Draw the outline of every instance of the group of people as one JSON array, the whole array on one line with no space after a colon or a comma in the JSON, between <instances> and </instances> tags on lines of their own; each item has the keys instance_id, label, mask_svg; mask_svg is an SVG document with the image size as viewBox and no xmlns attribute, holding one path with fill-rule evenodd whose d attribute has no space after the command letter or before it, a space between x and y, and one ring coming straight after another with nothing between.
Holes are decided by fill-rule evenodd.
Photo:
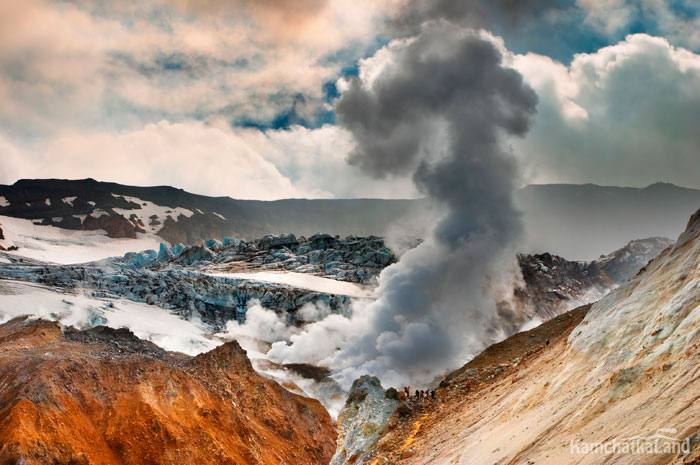
<instances>
[{"instance_id":1,"label":"group of people","mask_svg":"<svg viewBox=\"0 0 700 465\"><path fill-rule=\"evenodd\" d=\"M429 399L427 398L435 399L436 393L435 389L431 390L430 389L426 390L420 390L416 389L415 391L414 398L417 402L423 399ZM410 386L405 386L403 389L407 400L411 398L411 390Z\"/></svg>"}]
</instances>

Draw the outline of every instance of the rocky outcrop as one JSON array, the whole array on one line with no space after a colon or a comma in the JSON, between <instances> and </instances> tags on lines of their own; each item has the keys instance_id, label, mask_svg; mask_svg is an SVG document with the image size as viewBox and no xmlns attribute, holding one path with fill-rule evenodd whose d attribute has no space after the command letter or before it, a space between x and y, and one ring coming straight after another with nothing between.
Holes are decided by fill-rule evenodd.
<instances>
[{"instance_id":1,"label":"rocky outcrop","mask_svg":"<svg viewBox=\"0 0 700 465\"><path fill-rule=\"evenodd\" d=\"M138 339L128 331L100 327L85 331L67 328L63 331L56 323L19 318L0 326L0 379L4 380L0 394L0 464L44 465L48 463L96 465L163 464L320 464L329 462L335 446L335 431L330 417L317 401L292 394L273 382L256 374L242 349L234 341L198 357L166 352L152 344Z\"/></svg>"},{"instance_id":2,"label":"rocky outcrop","mask_svg":"<svg viewBox=\"0 0 700 465\"><path fill-rule=\"evenodd\" d=\"M120 215L111 213L97 218L88 215L82 223L80 228L74 229L97 230L102 230L106 231L108 236L114 238L136 238L138 233L145 233L146 231L142 228L137 219L129 220Z\"/></svg>"},{"instance_id":3,"label":"rocky outcrop","mask_svg":"<svg viewBox=\"0 0 700 465\"><path fill-rule=\"evenodd\" d=\"M571 261L561 257L547 253L536 255L518 255L518 261L524 284L513 291L517 302L524 310L543 320L547 320L578 306L597 301L612 289L626 282L650 261L674 242L669 239L656 237L632 241L622 248L592 261Z\"/></svg>"},{"instance_id":4,"label":"rocky outcrop","mask_svg":"<svg viewBox=\"0 0 700 465\"><path fill-rule=\"evenodd\" d=\"M372 456L372 448L384 431L399 405L398 400L387 397L386 392L377 378L365 375L354 381L349 393L346 404L340 412L337 420L339 433L336 453L331 461L331 465L336 465L348 463L364 463L365 458Z\"/></svg>"}]
</instances>

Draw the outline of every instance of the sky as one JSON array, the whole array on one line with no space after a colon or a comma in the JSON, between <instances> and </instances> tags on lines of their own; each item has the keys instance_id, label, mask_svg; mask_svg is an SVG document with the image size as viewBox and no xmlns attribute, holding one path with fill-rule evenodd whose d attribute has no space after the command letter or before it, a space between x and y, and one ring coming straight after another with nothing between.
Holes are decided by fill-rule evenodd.
<instances>
[{"instance_id":1,"label":"sky","mask_svg":"<svg viewBox=\"0 0 700 465\"><path fill-rule=\"evenodd\" d=\"M504 65L518 74L535 95L529 130L507 135L507 145L518 161L516 183L591 183L642 187L660 180L700 189L700 4L695 0L389 0L127 0L27 0L0 4L0 183L12 183L21 178L92 178L135 185L172 185L195 193L257 199L287 198L410 197L421 195L413 179L396 169L378 169L381 160L364 160L354 155L367 141L358 131L358 121L340 102L351 102L359 89L383 88L384 95L396 95L404 82L390 70L427 31L449 28L475 32L496 47ZM438 126L420 150L441 152L455 133L441 133ZM472 73L479 62L466 60L455 64L454 73ZM418 94L432 83L429 73L412 88ZM432 52L450 58L447 41ZM382 143L383 133L375 130L373 143ZM399 122L391 131L415 127ZM400 132L386 133L387 140L395 141Z\"/></svg>"}]
</instances>

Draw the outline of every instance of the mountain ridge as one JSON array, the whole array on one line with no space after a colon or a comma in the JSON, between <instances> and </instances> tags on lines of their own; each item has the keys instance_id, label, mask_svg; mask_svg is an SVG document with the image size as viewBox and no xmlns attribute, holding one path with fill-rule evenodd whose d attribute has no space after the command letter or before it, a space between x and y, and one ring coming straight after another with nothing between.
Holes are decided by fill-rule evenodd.
<instances>
[{"instance_id":1,"label":"mountain ridge","mask_svg":"<svg viewBox=\"0 0 700 465\"><path fill-rule=\"evenodd\" d=\"M11 185L0 185L0 215L28 219L43 225L51 225L70 230L105 230L110 237L135 237L145 233L157 236L171 244L202 244L212 238L222 240L228 236L250 239L272 234L292 233L298 236L308 236L319 232L337 235L420 237L436 216L430 212L429 200L421 199L286 199L269 201L233 199L229 197L210 197L167 186L143 187L88 180L20 180ZM644 188L563 184L529 185L516 192L515 200L522 212L525 225L525 253L548 252L575 260L591 260L603 251L619 249L631 240L646 237L677 237L700 202L700 190L656 182Z\"/></svg>"}]
</instances>

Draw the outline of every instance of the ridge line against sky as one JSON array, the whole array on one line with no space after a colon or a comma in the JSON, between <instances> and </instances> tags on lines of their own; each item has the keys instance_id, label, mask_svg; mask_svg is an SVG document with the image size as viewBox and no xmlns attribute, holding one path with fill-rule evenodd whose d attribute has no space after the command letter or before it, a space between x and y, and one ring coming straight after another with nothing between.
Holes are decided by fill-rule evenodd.
<instances>
[{"instance_id":1,"label":"ridge line against sky","mask_svg":"<svg viewBox=\"0 0 700 465\"><path fill-rule=\"evenodd\" d=\"M700 96L700 5L691 0L537 0L524 7L513 1L399 0L376 2L369 0L232 0L163 0L111 2L99 0L31 0L0 4L0 183L11 183L20 178L58 177L95 179L141 185L174 185L193 192L242 198L331 197L413 197L417 194L410 179L370 179L345 161L356 142L336 121L335 104L354 75L370 86L380 79L402 46L420 32L423 23L449 20L463 27L482 28L504 56L504 63L520 72L539 97L534 125L525 138L509 142L521 165L523 183L587 183L642 186L661 180L698 189Z\"/></svg>"}]
</instances>

